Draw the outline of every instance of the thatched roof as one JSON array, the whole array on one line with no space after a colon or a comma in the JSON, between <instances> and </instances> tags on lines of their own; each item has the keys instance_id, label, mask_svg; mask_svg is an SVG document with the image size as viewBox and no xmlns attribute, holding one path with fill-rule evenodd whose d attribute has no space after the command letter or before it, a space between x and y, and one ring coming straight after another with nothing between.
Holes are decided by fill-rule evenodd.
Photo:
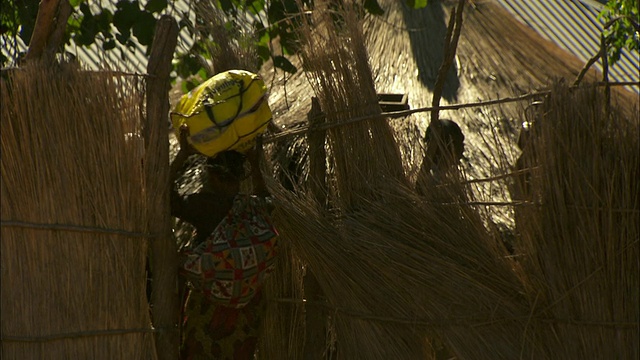
<instances>
[{"instance_id":1,"label":"thatched roof","mask_svg":"<svg viewBox=\"0 0 640 360\"><path fill-rule=\"evenodd\" d=\"M523 24L495 1L476 1L466 7L455 65L445 83L442 105L473 102L517 96L546 89L555 79L563 79L572 83L585 64ZM433 87L442 59L449 8L454 2L430 1L426 8L419 10L410 9L400 1L380 1L386 13L381 17L370 16L364 23L364 33L377 93L407 93L411 109L431 106ZM466 138L466 148L463 168L469 179L482 179L502 175L504 167L496 164L494 155L500 154L506 163L513 164L518 154L515 144L521 124L523 110L532 100L527 101L441 112L441 117L454 120L461 126ZM292 76L275 71L268 63L262 71L270 90L270 102L273 110L275 123L282 127L305 120L314 95L305 73L301 71ZM428 112L423 112L390 122L412 147L405 149L405 154L413 165L409 170L415 172L420 166L422 159L422 138L429 121ZM510 201L505 187L499 188L494 185L490 188L479 184L479 199L490 201ZM613 88L614 97L630 115L638 106L637 96L622 88ZM583 82L599 81L601 77L593 68L585 77ZM498 222L510 224L509 214L499 210L495 217Z\"/></svg>"},{"instance_id":2,"label":"thatched roof","mask_svg":"<svg viewBox=\"0 0 640 360\"><path fill-rule=\"evenodd\" d=\"M465 9L463 31L457 53L456 74L449 78L444 98L452 102L466 102L518 95L546 87L551 79L562 78L573 81L585 63L560 48L520 22L496 1L475 1ZM390 1L381 1L386 12L382 17L369 17L364 27L370 61L378 92L409 92L409 102L412 108L430 106L430 95L441 60L450 1L430 1L426 8L418 10L409 9L402 2ZM299 106L306 110L310 106L308 86L304 73L299 72L291 77L285 77L282 72L274 75L272 66L268 63L263 69L263 75L272 81L270 102L278 120L285 124L302 120L304 112L298 113ZM625 101L637 103L637 98L624 92ZM595 70L585 81L600 80Z\"/></svg>"}]
</instances>

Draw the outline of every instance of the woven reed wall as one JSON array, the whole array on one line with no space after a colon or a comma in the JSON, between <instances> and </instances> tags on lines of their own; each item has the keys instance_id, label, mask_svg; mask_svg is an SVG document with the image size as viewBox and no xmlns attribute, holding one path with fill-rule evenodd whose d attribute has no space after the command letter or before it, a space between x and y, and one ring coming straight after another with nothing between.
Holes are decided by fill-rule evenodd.
<instances>
[{"instance_id":1,"label":"woven reed wall","mask_svg":"<svg viewBox=\"0 0 640 360\"><path fill-rule=\"evenodd\" d=\"M155 359L145 285L145 265L149 236L145 234L148 213L145 207L145 186L142 167L143 145L138 135L144 111L142 81L136 78L84 72L70 65L41 66L33 64L14 71L2 82L1 139L1 220L1 353L3 359L69 358L74 359Z\"/></svg>"},{"instance_id":2,"label":"woven reed wall","mask_svg":"<svg viewBox=\"0 0 640 360\"><path fill-rule=\"evenodd\" d=\"M551 325L545 344L559 358L601 358L634 359L640 357L640 267L640 121L637 116L627 117L613 104L608 106L604 89L591 87L572 89L562 84L554 84L551 94L545 99L534 122L524 153L525 163L532 169L524 196L525 203L517 208L517 227L520 234L515 250L521 255L530 295L535 301L531 310L533 320Z\"/></svg>"}]
</instances>

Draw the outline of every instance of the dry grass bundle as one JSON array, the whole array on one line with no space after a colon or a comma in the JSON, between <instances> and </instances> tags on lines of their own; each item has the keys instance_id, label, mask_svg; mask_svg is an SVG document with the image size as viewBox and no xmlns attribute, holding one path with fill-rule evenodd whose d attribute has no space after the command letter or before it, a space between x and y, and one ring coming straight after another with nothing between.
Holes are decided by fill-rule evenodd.
<instances>
[{"instance_id":1,"label":"dry grass bundle","mask_svg":"<svg viewBox=\"0 0 640 360\"><path fill-rule=\"evenodd\" d=\"M274 273L264 287L270 301L263 322L260 339L258 354L258 359L301 359L305 358L304 354L305 328L303 300L303 267L288 241L281 241L279 246L278 257ZM284 299L289 299L285 302L280 302Z\"/></svg>"},{"instance_id":2,"label":"dry grass bundle","mask_svg":"<svg viewBox=\"0 0 640 360\"><path fill-rule=\"evenodd\" d=\"M211 64L203 60L203 65L207 67L210 75L234 69L241 69L257 73L259 61L254 45L255 35L248 20L244 23L240 17L231 22L227 19L222 11L213 2L203 1L194 4L198 19L193 29L194 35L198 40L199 46L211 56Z\"/></svg>"},{"instance_id":3,"label":"dry grass bundle","mask_svg":"<svg viewBox=\"0 0 640 360\"><path fill-rule=\"evenodd\" d=\"M327 298L327 304L307 304L324 307L336 322L339 358L356 359L404 359L427 358L427 335L436 335L443 338L460 358L517 358L522 353L529 354L537 341L534 329L525 332L529 306L518 280L500 249L491 246L490 239L474 209L426 202L398 184L390 184L389 188L377 190L384 201L362 202L366 210L350 213L338 218L329 218L319 210L321 205L309 198L295 196L288 192L275 192L279 202L278 225L284 243L291 244L294 252L313 269Z\"/></svg>"},{"instance_id":4,"label":"dry grass bundle","mask_svg":"<svg viewBox=\"0 0 640 360\"><path fill-rule=\"evenodd\" d=\"M314 273L327 302L306 302L305 309L320 307L326 309L328 329L335 328L338 357L346 359L406 359L427 358L432 350L429 335L441 337L460 358L507 358L530 357L537 344L537 328L527 325L530 305L516 272L517 264L511 262L486 230L476 210L466 205L430 202L414 193L405 179L397 145L387 123L381 119L331 129L328 133L329 161L333 166L327 175L331 209L325 209L325 203L314 194L299 192L295 194L273 183L269 186L278 201L277 223L284 244ZM304 34L308 42L304 54L305 66L328 123L336 123L354 117L379 113L366 53L363 47L356 13L346 4L342 9L315 9L314 29L307 27ZM454 183L451 187L432 187L429 199L444 198L454 202L464 196L468 189ZM294 302L304 295L297 293ZM283 281L274 276L273 282Z\"/></svg>"},{"instance_id":5,"label":"dry grass bundle","mask_svg":"<svg viewBox=\"0 0 640 360\"><path fill-rule=\"evenodd\" d=\"M313 13L313 17L302 25L303 48L302 55L304 67L328 123L335 123L361 116L372 115L381 113L361 31L362 21L355 3L320 2ZM339 207L346 208L357 206L352 194L365 194L378 183L402 179L404 175L400 153L395 143L392 131L387 122L380 120L353 124L331 129L328 135L329 144L332 154L337 195L335 201L340 201Z\"/></svg>"},{"instance_id":6,"label":"dry grass bundle","mask_svg":"<svg viewBox=\"0 0 640 360\"><path fill-rule=\"evenodd\" d=\"M543 104L539 116L533 124L529 143L525 149L526 160L533 168L528 186L531 204L520 212L518 227L521 232L520 252L525 254L523 264L532 283L531 294L537 298L535 315L552 323L553 331L547 344L559 343L554 350L558 358L600 358L635 359L639 357L640 281L638 267L640 243L640 124L637 117L627 118L615 112L607 113L606 99L602 90L594 88L571 89L558 83Z\"/></svg>"},{"instance_id":7,"label":"dry grass bundle","mask_svg":"<svg viewBox=\"0 0 640 360\"><path fill-rule=\"evenodd\" d=\"M145 192L142 168L143 146L138 135L141 120L143 93L140 81L132 77L117 77L107 73L86 73L68 65L46 67L33 65L14 71L2 84L1 147L2 186L1 209L2 224L1 257L2 359L66 358L91 359L132 359L155 358L146 293L145 263L147 250Z\"/></svg>"}]
</instances>

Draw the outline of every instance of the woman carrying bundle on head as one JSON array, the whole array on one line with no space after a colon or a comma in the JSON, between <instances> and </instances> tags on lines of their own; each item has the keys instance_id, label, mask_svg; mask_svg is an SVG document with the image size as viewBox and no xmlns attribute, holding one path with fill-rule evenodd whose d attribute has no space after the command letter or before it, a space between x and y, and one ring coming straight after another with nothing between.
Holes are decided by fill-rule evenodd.
<instances>
[{"instance_id":1,"label":"woman carrying bundle on head","mask_svg":"<svg viewBox=\"0 0 640 360\"><path fill-rule=\"evenodd\" d=\"M271 117L270 110L260 110L265 103L263 82L254 74L236 71L235 74L223 73L213 78L183 97L172 116L173 124L179 131L180 149L171 166L172 194L171 198L172 214L195 227L195 235L188 247L182 251L180 272L187 280L189 292L183 307L184 311L180 359L253 359L265 307L262 285L272 270L275 259L277 233L271 221L268 194L259 167L259 148L254 138L264 130ZM184 163L189 156L198 152L207 156L205 168L207 179L206 186L199 192L182 198L175 189L175 182ZM249 176L244 173L247 160L250 164L253 194L241 194L240 183ZM226 120L223 113L219 113L220 105L235 101L238 106ZM258 84L263 97L251 95L252 84ZM253 114L254 119L242 123L238 122ZM237 136L242 131L250 135ZM238 130L239 124L245 128Z\"/></svg>"}]
</instances>

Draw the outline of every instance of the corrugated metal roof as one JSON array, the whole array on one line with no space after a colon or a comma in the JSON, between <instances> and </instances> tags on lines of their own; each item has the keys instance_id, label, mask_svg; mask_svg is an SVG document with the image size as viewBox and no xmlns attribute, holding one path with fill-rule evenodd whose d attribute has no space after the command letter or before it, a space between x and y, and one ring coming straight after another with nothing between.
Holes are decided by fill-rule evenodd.
<instances>
[{"instance_id":1,"label":"corrugated metal roof","mask_svg":"<svg viewBox=\"0 0 640 360\"><path fill-rule=\"evenodd\" d=\"M67 49L78 56L85 65L92 69L99 69L108 66L116 70L140 73L145 73L148 61L148 55L146 54L143 46L139 44L136 38L132 35L131 40L133 47L126 47L119 44L118 48L108 51L102 50L102 39L97 39L95 44L88 47L83 47L71 48L67 45ZM189 14L190 20L194 20L195 16L187 1L170 1L167 7L161 14L168 14L177 19L183 18L184 14ZM89 2L92 11L95 15L103 10L101 9L107 9L113 13L116 9L117 0L95 0ZM180 31L178 39L178 51L185 51L193 45L193 40L189 33L189 29L185 27ZM113 34L118 32L112 24Z\"/></svg>"},{"instance_id":2,"label":"corrugated metal roof","mask_svg":"<svg viewBox=\"0 0 640 360\"><path fill-rule=\"evenodd\" d=\"M600 37L603 27L603 23L599 21L597 17L602 8L602 4L592 0L530 0L526 1L518 0L498 0L498 2L525 24L529 26L544 37L574 55L585 63L599 51L600 43ZM640 81L640 56L637 51L633 52L623 49L620 60L609 68L609 76L612 81ZM637 86L628 88L637 93L640 92ZM601 70L601 64L599 60L598 65Z\"/></svg>"},{"instance_id":3,"label":"corrugated metal roof","mask_svg":"<svg viewBox=\"0 0 640 360\"><path fill-rule=\"evenodd\" d=\"M586 63L592 56L598 52L602 23L598 21L597 16L602 6L599 2L592 0L498 0L498 2L521 21L532 28L544 37L571 53ZM145 73L148 58L140 44L132 37L134 46L130 48L123 47L109 51L102 50L102 39L97 39L95 44L88 47L78 47L67 45L67 51L77 56L88 68L99 69L107 65L116 70ZM630 52L626 50L622 52L620 61L610 67L610 78L614 81L640 81L640 61L638 52ZM165 12L178 18L185 14L194 14L187 0L170 1ZM95 15L103 8L115 11L117 0L93 0L88 3ZM178 49L184 51L194 43L188 29L183 28L179 36ZM6 54L14 54L13 42L2 36L2 51ZM20 51L27 50L20 41L18 45ZM640 92L639 87L629 87L636 92ZM118 33L114 27L113 32Z\"/></svg>"},{"instance_id":4,"label":"corrugated metal roof","mask_svg":"<svg viewBox=\"0 0 640 360\"><path fill-rule=\"evenodd\" d=\"M100 34L96 37L95 43L89 46L66 45L65 51L76 56L84 66L95 71L107 67L113 70L145 74L148 58L143 46L139 44L135 37L131 36L131 42L132 46L128 47L118 43L115 49L105 51L102 47L104 40ZM182 18L185 14L189 14L190 20L194 20L195 16L188 2L183 0L169 2L167 8L161 13L171 15L178 19ZM17 37L15 44L13 39L3 34L0 38L2 45L1 50L7 57L14 58L16 54L27 50L26 45ZM86 2L95 16L104 10L108 10L113 14L116 10L117 0L90 0ZM192 37L189 33L189 29L185 27L179 32L178 51L186 51L193 43ZM70 16L75 17L81 16L77 10ZM117 34L118 30L112 25L112 34Z\"/></svg>"}]
</instances>

